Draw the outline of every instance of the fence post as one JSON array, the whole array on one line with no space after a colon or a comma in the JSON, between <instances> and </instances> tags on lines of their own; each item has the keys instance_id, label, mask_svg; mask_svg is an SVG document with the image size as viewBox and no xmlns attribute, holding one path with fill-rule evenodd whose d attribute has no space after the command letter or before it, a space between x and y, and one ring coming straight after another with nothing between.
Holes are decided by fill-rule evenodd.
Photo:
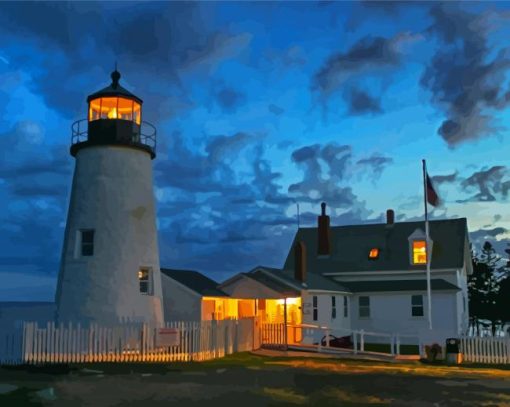
<instances>
[{"instance_id":1,"label":"fence post","mask_svg":"<svg viewBox=\"0 0 510 407\"><path fill-rule=\"evenodd\" d=\"M400 337L398 333L396 335L396 354L399 355L400 355Z\"/></svg>"},{"instance_id":2,"label":"fence post","mask_svg":"<svg viewBox=\"0 0 510 407\"><path fill-rule=\"evenodd\" d=\"M326 347L327 348L331 347L330 346L330 330L328 329L325 330Z\"/></svg>"},{"instance_id":3,"label":"fence post","mask_svg":"<svg viewBox=\"0 0 510 407\"><path fill-rule=\"evenodd\" d=\"M364 334L365 334L363 329L361 329L360 332L360 351L363 352L365 351L364 340Z\"/></svg>"},{"instance_id":4,"label":"fence post","mask_svg":"<svg viewBox=\"0 0 510 407\"><path fill-rule=\"evenodd\" d=\"M353 348L354 354L356 354L358 353L357 338L357 333L356 331L352 331L353 339Z\"/></svg>"}]
</instances>

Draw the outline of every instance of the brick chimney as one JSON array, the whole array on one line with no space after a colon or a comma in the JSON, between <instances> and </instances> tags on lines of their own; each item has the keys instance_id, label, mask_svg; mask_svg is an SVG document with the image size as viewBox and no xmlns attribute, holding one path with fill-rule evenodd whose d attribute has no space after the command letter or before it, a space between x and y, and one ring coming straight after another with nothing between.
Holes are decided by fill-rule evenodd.
<instances>
[{"instance_id":1,"label":"brick chimney","mask_svg":"<svg viewBox=\"0 0 510 407\"><path fill-rule=\"evenodd\" d=\"M394 211L392 209L388 209L386 212L386 221L387 225L393 225L394 223Z\"/></svg>"},{"instance_id":2,"label":"brick chimney","mask_svg":"<svg viewBox=\"0 0 510 407\"><path fill-rule=\"evenodd\" d=\"M301 282L306 282L306 247L303 241L298 241L294 246L294 253L295 257L294 262L294 278Z\"/></svg>"},{"instance_id":3,"label":"brick chimney","mask_svg":"<svg viewBox=\"0 0 510 407\"><path fill-rule=\"evenodd\" d=\"M320 256L330 256L330 217L326 215L326 203L322 201L321 206L321 214L318 218L318 250L317 254Z\"/></svg>"}]
</instances>

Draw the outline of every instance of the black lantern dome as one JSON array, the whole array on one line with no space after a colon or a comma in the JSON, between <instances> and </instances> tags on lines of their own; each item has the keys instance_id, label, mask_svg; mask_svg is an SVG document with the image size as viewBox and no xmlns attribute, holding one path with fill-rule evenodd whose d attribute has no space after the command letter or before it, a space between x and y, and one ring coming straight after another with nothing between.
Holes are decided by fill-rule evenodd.
<instances>
[{"instance_id":1,"label":"black lantern dome","mask_svg":"<svg viewBox=\"0 0 510 407\"><path fill-rule=\"evenodd\" d=\"M112 82L109 86L88 96L88 118L77 121L72 125L73 135L71 149L71 155L75 156L80 149L90 146L105 145L122 145L144 150L151 154L151 158L155 158L156 136L156 129L150 124L141 120L142 112L141 108L143 101L119 84L120 74L116 69L111 74ZM84 129L85 120L87 124L87 130Z\"/></svg>"}]
</instances>

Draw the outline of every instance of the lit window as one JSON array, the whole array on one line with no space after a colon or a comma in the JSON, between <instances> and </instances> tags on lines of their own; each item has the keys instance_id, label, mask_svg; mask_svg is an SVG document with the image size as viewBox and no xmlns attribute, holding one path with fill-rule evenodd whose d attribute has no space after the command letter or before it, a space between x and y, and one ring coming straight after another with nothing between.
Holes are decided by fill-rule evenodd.
<instances>
[{"instance_id":1,"label":"lit window","mask_svg":"<svg viewBox=\"0 0 510 407\"><path fill-rule=\"evenodd\" d=\"M312 298L313 312L313 321L317 321L318 319L318 300L317 296L313 296Z\"/></svg>"},{"instance_id":2,"label":"lit window","mask_svg":"<svg viewBox=\"0 0 510 407\"><path fill-rule=\"evenodd\" d=\"M426 244L424 240L414 240L412 243L412 263L415 264L426 264Z\"/></svg>"},{"instance_id":3,"label":"lit window","mask_svg":"<svg viewBox=\"0 0 510 407\"><path fill-rule=\"evenodd\" d=\"M97 120L100 118L101 104L100 105L101 99L95 99L90 102L89 111L89 121Z\"/></svg>"},{"instance_id":4,"label":"lit window","mask_svg":"<svg viewBox=\"0 0 510 407\"><path fill-rule=\"evenodd\" d=\"M148 268L140 268L138 272L138 277L140 293L148 295L151 295L152 288L151 285L151 270Z\"/></svg>"},{"instance_id":5,"label":"lit window","mask_svg":"<svg viewBox=\"0 0 510 407\"><path fill-rule=\"evenodd\" d=\"M369 259L377 259L379 256L379 249L377 248L372 248L369 253Z\"/></svg>"},{"instance_id":6,"label":"lit window","mask_svg":"<svg viewBox=\"0 0 510 407\"><path fill-rule=\"evenodd\" d=\"M81 255L84 256L93 256L94 252L94 230L82 230L80 231L81 237Z\"/></svg>"},{"instance_id":7,"label":"lit window","mask_svg":"<svg viewBox=\"0 0 510 407\"><path fill-rule=\"evenodd\" d=\"M423 296L421 295L413 295L411 299L412 311L412 316L424 316L423 305Z\"/></svg>"},{"instance_id":8,"label":"lit window","mask_svg":"<svg viewBox=\"0 0 510 407\"><path fill-rule=\"evenodd\" d=\"M140 125L141 119L141 111L140 104L139 104L135 102L134 104L133 111L133 121Z\"/></svg>"},{"instance_id":9,"label":"lit window","mask_svg":"<svg viewBox=\"0 0 510 407\"><path fill-rule=\"evenodd\" d=\"M90 101L89 108L89 121L92 121L100 119L118 119L130 121L133 121L139 125L141 121L141 108L140 104L130 99L119 97L103 97Z\"/></svg>"},{"instance_id":10,"label":"lit window","mask_svg":"<svg viewBox=\"0 0 510 407\"><path fill-rule=\"evenodd\" d=\"M360 296L359 299L359 317L366 317L366 318L370 317L370 298L367 296Z\"/></svg>"},{"instance_id":11,"label":"lit window","mask_svg":"<svg viewBox=\"0 0 510 407\"><path fill-rule=\"evenodd\" d=\"M132 121L133 119L133 101L129 99L119 98L118 99L118 118L124 120Z\"/></svg>"}]
</instances>

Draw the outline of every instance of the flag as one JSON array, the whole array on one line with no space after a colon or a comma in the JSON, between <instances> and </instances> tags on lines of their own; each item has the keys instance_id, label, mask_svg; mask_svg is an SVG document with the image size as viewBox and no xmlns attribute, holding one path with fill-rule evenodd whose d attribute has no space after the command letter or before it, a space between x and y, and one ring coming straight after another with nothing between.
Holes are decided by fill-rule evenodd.
<instances>
[{"instance_id":1,"label":"flag","mask_svg":"<svg viewBox=\"0 0 510 407\"><path fill-rule=\"evenodd\" d=\"M428 203L434 206L438 206L439 202L439 198L432 184L430 177L426 173L426 181L427 195L427 199Z\"/></svg>"}]
</instances>

